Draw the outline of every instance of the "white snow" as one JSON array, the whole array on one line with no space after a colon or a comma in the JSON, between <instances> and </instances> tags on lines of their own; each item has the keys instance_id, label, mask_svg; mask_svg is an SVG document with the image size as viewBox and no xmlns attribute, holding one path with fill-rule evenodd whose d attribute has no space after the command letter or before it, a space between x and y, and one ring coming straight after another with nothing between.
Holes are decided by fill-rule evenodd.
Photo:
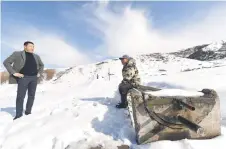
<instances>
[{"instance_id":1,"label":"white snow","mask_svg":"<svg viewBox=\"0 0 226 149\"><path fill-rule=\"evenodd\" d=\"M205 95L201 92L193 91L184 90L180 89L163 89L165 90L155 91L148 91L144 93L149 94L150 94L154 96L186 96L190 97L197 96L201 96Z\"/></svg>"},{"instance_id":2,"label":"white snow","mask_svg":"<svg viewBox=\"0 0 226 149\"><path fill-rule=\"evenodd\" d=\"M158 61L155 59L147 59L143 62L139 61L141 57L137 57L137 63L141 76L143 84L166 89L162 91L156 92L162 95L200 95L199 91L205 88L211 88L216 90L220 96L222 119L222 135L212 139L206 140L191 140L185 139L177 141L160 141L145 145L136 145L134 128L133 128L127 111L122 109L121 110L114 108L120 99L117 89L118 85L122 79L121 72L122 67L119 61L111 60L101 65L97 65L93 64L75 67L56 81L44 82L38 86L33 110L31 115L23 117L15 121L11 120L15 114L16 85L11 85L5 84L0 86L0 149L84 149L101 145L105 149L113 149L122 144L127 144L133 149L164 149L168 148L181 149L201 149L199 148L211 149L216 148L221 149L225 148L226 135L226 86L225 82L226 70L226 61L222 60L209 62L203 62L165 55L168 61ZM112 74L109 81L108 75L109 71Z\"/></svg>"},{"instance_id":3,"label":"white snow","mask_svg":"<svg viewBox=\"0 0 226 149\"><path fill-rule=\"evenodd\" d=\"M203 51L216 51L220 49L223 45L224 42L223 41L221 42L214 42L207 46L208 47L203 48Z\"/></svg>"}]
</instances>

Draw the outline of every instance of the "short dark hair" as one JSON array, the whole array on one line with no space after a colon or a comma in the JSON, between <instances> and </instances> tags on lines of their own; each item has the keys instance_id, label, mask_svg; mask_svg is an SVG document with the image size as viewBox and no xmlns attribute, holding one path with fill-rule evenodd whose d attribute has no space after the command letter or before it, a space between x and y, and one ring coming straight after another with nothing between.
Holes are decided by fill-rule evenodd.
<instances>
[{"instance_id":1,"label":"short dark hair","mask_svg":"<svg viewBox=\"0 0 226 149\"><path fill-rule=\"evenodd\" d=\"M34 46L34 43L30 41L26 41L25 43L24 41L24 46L27 46L29 44L33 44Z\"/></svg>"}]
</instances>

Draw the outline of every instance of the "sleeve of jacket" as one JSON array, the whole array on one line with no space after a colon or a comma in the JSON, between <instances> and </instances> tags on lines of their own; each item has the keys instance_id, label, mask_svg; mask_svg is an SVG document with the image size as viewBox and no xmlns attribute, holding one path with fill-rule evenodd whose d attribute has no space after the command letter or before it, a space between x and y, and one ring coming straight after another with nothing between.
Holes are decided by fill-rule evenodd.
<instances>
[{"instance_id":1,"label":"sleeve of jacket","mask_svg":"<svg viewBox=\"0 0 226 149\"><path fill-rule=\"evenodd\" d=\"M41 56L38 56L39 64L39 68L38 73L41 75L43 73L44 69L44 65L40 57Z\"/></svg>"},{"instance_id":2,"label":"sleeve of jacket","mask_svg":"<svg viewBox=\"0 0 226 149\"><path fill-rule=\"evenodd\" d=\"M4 60L3 64L7 70L11 75L15 73L18 73L13 69L12 64L14 63L16 55L16 52L14 52L14 53L10 55L7 59Z\"/></svg>"},{"instance_id":3,"label":"sleeve of jacket","mask_svg":"<svg viewBox=\"0 0 226 149\"><path fill-rule=\"evenodd\" d=\"M129 81L134 77L135 73L135 68L133 67L129 67L127 71L123 74L123 81Z\"/></svg>"}]
</instances>

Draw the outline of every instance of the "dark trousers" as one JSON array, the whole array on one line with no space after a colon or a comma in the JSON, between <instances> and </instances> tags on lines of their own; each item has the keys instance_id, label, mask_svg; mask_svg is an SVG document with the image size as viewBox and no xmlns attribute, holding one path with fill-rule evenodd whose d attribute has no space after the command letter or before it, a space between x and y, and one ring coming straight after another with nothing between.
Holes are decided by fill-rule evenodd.
<instances>
[{"instance_id":1,"label":"dark trousers","mask_svg":"<svg viewBox=\"0 0 226 149\"><path fill-rule=\"evenodd\" d=\"M124 84L126 83L121 83L119 86L119 92L121 96L121 103L125 104L126 102L127 104L127 94L129 90L133 88L134 87L130 84L128 83Z\"/></svg>"},{"instance_id":2,"label":"dark trousers","mask_svg":"<svg viewBox=\"0 0 226 149\"><path fill-rule=\"evenodd\" d=\"M24 78L19 78L17 79L18 85L17 91L16 106L16 116L19 117L23 115L23 109L24 99L26 95L27 90L28 92L28 97L26 106L26 110L25 112L29 114L30 112L31 114L32 107L34 102L36 90L37 84L37 76L24 76Z\"/></svg>"}]
</instances>

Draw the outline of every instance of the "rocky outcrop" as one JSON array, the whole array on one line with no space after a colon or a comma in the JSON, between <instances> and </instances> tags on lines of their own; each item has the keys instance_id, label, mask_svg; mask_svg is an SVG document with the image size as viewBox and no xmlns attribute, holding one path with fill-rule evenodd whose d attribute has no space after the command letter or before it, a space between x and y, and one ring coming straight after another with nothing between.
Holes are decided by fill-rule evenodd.
<instances>
[{"instance_id":1,"label":"rocky outcrop","mask_svg":"<svg viewBox=\"0 0 226 149\"><path fill-rule=\"evenodd\" d=\"M226 57L226 42L222 41L221 42L217 42L210 44L206 44L197 46L176 52L170 53L171 54L181 57L186 58L198 60L205 61L209 61L222 59Z\"/></svg>"}]
</instances>

